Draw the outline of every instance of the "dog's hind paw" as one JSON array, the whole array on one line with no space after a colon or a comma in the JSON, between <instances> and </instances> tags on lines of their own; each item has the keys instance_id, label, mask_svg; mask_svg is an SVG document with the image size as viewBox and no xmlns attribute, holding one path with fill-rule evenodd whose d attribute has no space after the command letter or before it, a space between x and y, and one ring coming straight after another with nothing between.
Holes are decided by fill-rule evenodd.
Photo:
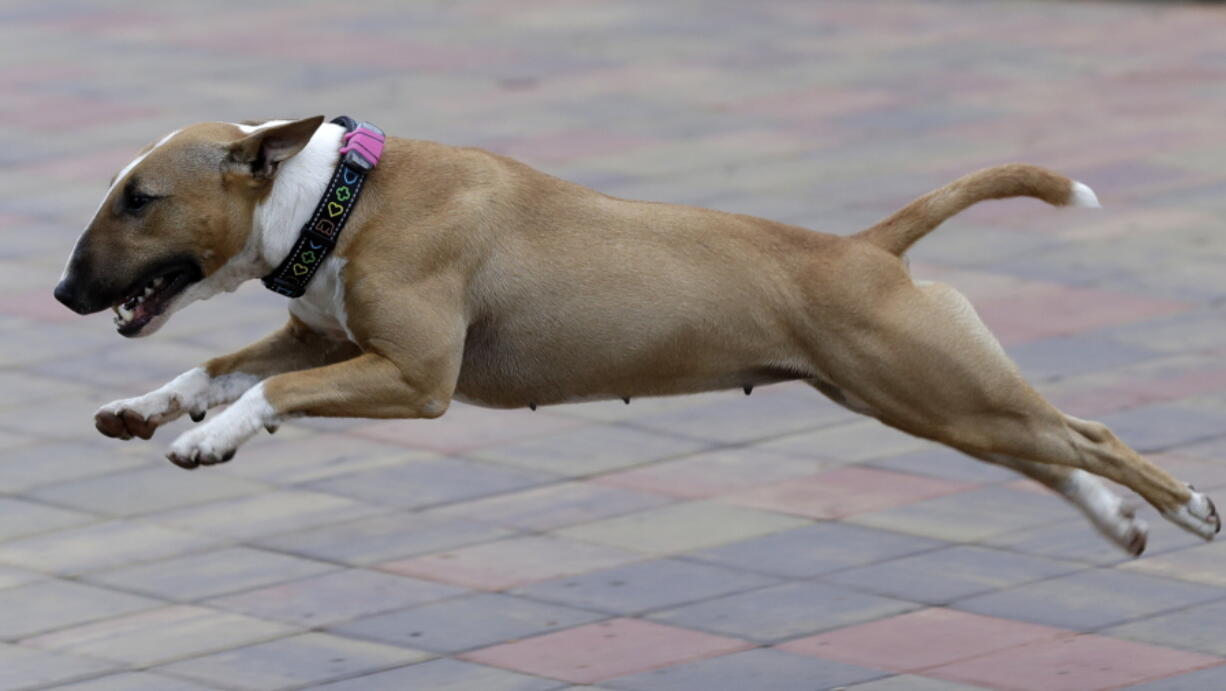
<instances>
[{"instance_id":1,"label":"dog's hind paw","mask_svg":"<svg viewBox=\"0 0 1226 691\"><path fill-rule=\"evenodd\" d=\"M1183 505L1174 510L1162 512L1164 517L1176 524L1208 541L1213 539L1221 529L1221 519L1212 500L1189 485L1191 495L1188 501Z\"/></svg>"}]
</instances>

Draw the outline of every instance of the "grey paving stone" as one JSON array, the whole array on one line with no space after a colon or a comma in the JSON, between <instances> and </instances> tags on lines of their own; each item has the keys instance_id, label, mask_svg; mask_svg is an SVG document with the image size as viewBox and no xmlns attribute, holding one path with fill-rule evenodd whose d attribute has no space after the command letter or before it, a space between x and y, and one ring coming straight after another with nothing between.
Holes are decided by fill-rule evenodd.
<instances>
[{"instance_id":1,"label":"grey paving stone","mask_svg":"<svg viewBox=\"0 0 1226 691\"><path fill-rule=\"evenodd\" d=\"M949 495L875 512L860 514L848 520L856 524L953 541L970 542L985 540L994 536L1064 519L1084 521L1079 514L1062 499L1050 494L1014 489L1004 486L987 486L982 488Z\"/></svg>"},{"instance_id":2,"label":"grey paving stone","mask_svg":"<svg viewBox=\"0 0 1226 691\"><path fill-rule=\"evenodd\" d=\"M301 632L296 627L199 607L181 605L165 607L110 618L52 632L22 641L24 645L123 663L133 668L142 668L274 639Z\"/></svg>"},{"instance_id":3,"label":"grey paving stone","mask_svg":"<svg viewBox=\"0 0 1226 691\"><path fill-rule=\"evenodd\" d=\"M152 671L223 687L257 691L302 687L370 673L427 659L428 655L420 651L349 639L322 633L307 633L300 635L187 660L158 667Z\"/></svg>"},{"instance_id":4,"label":"grey paving stone","mask_svg":"<svg viewBox=\"0 0 1226 691\"><path fill-rule=\"evenodd\" d=\"M826 575L824 580L887 596L936 605L948 603L968 596L1009 587L1087 568L1084 564L1056 560L967 545L958 545Z\"/></svg>"},{"instance_id":5,"label":"grey paving stone","mask_svg":"<svg viewBox=\"0 0 1226 691\"><path fill-rule=\"evenodd\" d=\"M866 594L835 586L815 583L792 583L708 600L651 614L647 618L666 624L712 632L765 643L774 642L869 621L920 608L919 604Z\"/></svg>"},{"instance_id":6,"label":"grey paving stone","mask_svg":"<svg viewBox=\"0 0 1226 691\"><path fill-rule=\"evenodd\" d=\"M844 523L824 522L685 554L688 558L790 578L807 578L837 570L931 550L949 544L939 540L873 529Z\"/></svg>"},{"instance_id":7,"label":"grey paving stone","mask_svg":"<svg viewBox=\"0 0 1226 691\"><path fill-rule=\"evenodd\" d=\"M0 619L0 639L11 640L23 638L43 632L160 606L160 601L105 589L61 580L49 580L0 590L0 612L5 613Z\"/></svg>"},{"instance_id":8,"label":"grey paving stone","mask_svg":"<svg viewBox=\"0 0 1226 691\"><path fill-rule=\"evenodd\" d=\"M320 626L452 597L466 592L460 588L412 578L358 569L349 569L344 571L332 572L291 582L208 600L207 605L256 617L305 626Z\"/></svg>"},{"instance_id":9,"label":"grey paving stone","mask_svg":"<svg viewBox=\"0 0 1226 691\"><path fill-rule=\"evenodd\" d=\"M512 591L532 598L622 615L629 615L778 584L777 579L718 566L687 562L674 559L657 559L650 561L536 583Z\"/></svg>"},{"instance_id":10,"label":"grey paving stone","mask_svg":"<svg viewBox=\"0 0 1226 691\"><path fill-rule=\"evenodd\" d=\"M56 687L60 691L204 691L213 687L146 672L123 672Z\"/></svg>"},{"instance_id":11,"label":"grey paving stone","mask_svg":"<svg viewBox=\"0 0 1226 691\"><path fill-rule=\"evenodd\" d=\"M397 512L262 538L256 541L260 545L300 555L361 566L495 540L513 535L513 531L490 524L439 515Z\"/></svg>"},{"instance_id":12,"label":"grey paving stone","mask_svg":"<svg viewBox=\"0 0 1226 691\"><path fill-rule=\"evenodd\" d=\"M1067 520L1059 520L1016 531L989 536L983 540L984 545L1035 555L1102 566L1116 565L1129 561L1133 558L1104 538L1082 518L1070 516ZM1204 543L1201 539L1160 519L1149 520L1150 532L1145 555L1150 556Z\"/></svg>"},{"instance_id":13,"label":"grey paving stone","mask_svg":"<svg viewBox=\"0 0 1226 691\"><path fill-rule=\"evenodd\" d=\"M157 460L134 453L125 453L93 443L77 441L47 441L43 443L26 445L5 451L0 462L0 491L11 492L24 492L39 486L72 481L87 477L103 475L137 467L155 465Z\"/></svg>"},{"instance_id":14,"label":"grey paving stone","mask_svg":"<svg viewBox=\"0 0 1226 691\"><path fill-rule=\"evenodd\" d=\"M1079 334L1079 335L1047 339L1011 346L1006 350L1027 377L1037 380L1065 377L1132 364L1155 357L1157 353L1142 347L1123 343L1095 334Z\"/></svg>"},{"instance_id":15,"label":"grey paving stone","mask_svg":"<svg viewBox=\"0 0 1226 691\"><path fill-rule=\"evenodd\" d=\"M737 392L725 392L720 399L708 404L631 419L629 424L671 435L685 436L699 441L744 442L812 429L848 418L845 410L825 404L815 391L811 408L798 404L798 400L791 395L773 394L746 397Z\"/></svg>"},{"instance_id":16,"label":"grey paving stone","mask_svg":"<svg viewBox=\"0 0 1226 691\"><path fill-rule=\"evenodd\" d=\"M847 686L846 691L968 691L987 688L978 686L928 678L914 675L895 675L878 680Z\"/></svg>"},{"instance_id":17,"label":"grey paving stone","mask_svg":"<svg viewBox=\"0 0 1226 691\"><path fill-rule=\"evenodd\" d=\"M1100 421L1109 426L1121 440L1141 452L1150 452L1193 443L1223 436L1222 431L1226 416L1211 414L1180 405L1158 404L1136 408L1100 417Z\"/></svg>"},{"instance_id":18,"label":"grey paving stone","mask_svg":"<svg viewBox=\"0 0 1226 691\"><path fill-rule=\"evenodd\" d=\"M588 476L695 452L713 445L711 441L702 441L661 434L626 426L607 425L566 430L550 435L484 448L469 454L474 458L535 470L545 471L571 477Z\"/></svg>"},{"instance_id":19,"label":"grey paving stone","mask_svg":"<svg viewBox=\"0 0 1226 691\"><path fill-rule=\"evenodd\" d=\"M96 521L97 517L88 513L60 508L43 503L11 497L0 497L0 542L35 534L48 532Z\"/></svg>"},{"instance_id":20,"label":"grey paving stone","mask_svg":"<svg viewBox=\"0 0 1226 691\"><path fill-rule=\"evenodd\" d=\"M283 489L233 498L147 515L146 520L196 533L234 540L256 540L262 537L390 512L391 508L372 505L348 498L317 492L312 492L295 489Z\"/></svg>"},{"instance_id":21,"label":"grey paving stone","mask_svg":"<svg viewBox=\"0 0 1226 691\"><path fill-rule=\"evenodd\" d=\"M88 677L95 676L116 668L113 663L76 656L32 649L14 645L0 644L0 689L29 689L61 684Z\"/></svg>"},{"instance_id":22,"label":"grey paving stone","mask_svg":"<svg viewBox=\"0 0 1226 691\"><path fill-rule=\"evenodd\" d=\"M1157 645L1197 651L1226 657L1226 638L1223 634L1223 622L1226 618L1226 602L1219 601L1203 604L1196 604L1177 611L1137 620L1129 623L1103 630L1102 634Z\"/></svg>"},{"instance_id":23,"label":"grey paving stone","mask_svg":"<svg viewBox=\"0 0 1226 691\"><path fill-rule=\"evenodd\" d=\"M408 646L437 653L454 653L606 619L606 615L554 604L548 604L502 594L488 593L467 597L461 597L334 625L330 630L348 636Z\"/></svg>"},{"instance_id":24,"label":"grey paving stone","mask_svg":"<svg viewBox=\"0 0 1226 691\"><path fill-rule=\"evenodd\" d=\"M62 505L78 506L94 512L114 516L130 516L259 492L267 489L266 485L219 474L194 474L179 472L178 468L168 464L149 468L141 468L75 481L40 487L30 491L31 496Z\"/></svg>"},{"instance_id":25,"label":"grey paving stone","mask_svg":"<svg viewBox=\"0 0 1226 691\"><path fill-rule=\"evenodd\" d=\"M1226 688L1226 666L1219 666L1130 686L1124 688L1134 691L1209 691L1217 689Z\"/></svg>"},{"instance_id":26,"label":"grey paving stone","mask_svg":"<svg viewBox=\"0 0 1226 691\"><path fill-rule=\"evenodd\" d=\"M342 568L335 565L247 547L232 547L92 574L86 577L87 581L176 601L188 601L295 580Z\"/></svg>"},{"instance_id":27,"label":"grey paving stone","mask_svg":"<svg viewBox=\"0 0 1226 691\"><path fill-rule=\"evenodd\" d=\"M752 689L756 691L812 691L816 689L828 689L887 676L888 672L859 667L843 663L767 649L755 649L626 676L602 682L602 686L630 691L712 691L716 689Z\"/></svg>"},{"instance_id":28,"label":"grey paving stone","mask_svg":"<svg viewBox=\"0 0 1226 691\"><path fill-rule=\"evenodd\" d=\"M490 463L483 463L457 458L447 458L438 460L422 460L386 468L348 474L305 484L309 488L381 504L409 509L416 509L505 492L548 483L557 479L556 475L541 472L507 468Z\"/></svg>"},{"instance_id":29,"label":"grey paving stone","mask_svg":"<svg viewBox=\"0 0 1226 691\"><path fill-rule=\"evenodd\" d=\"M65 575L76 575L92 571L169 557L218 546L219 540L134 521L117 520L91 524L33 536L0 544L0 561L18 566Z\"/></svg>"},{"instance_id":30,"label":"grey paving stone","mask_svg":"<svg viewBox=\"0 0 1226 691\"><path fill-rule=\"evenodd\" d=\"M866 465L878 468L934 477L957 482L978 483L993 483L1018 479L1020 475L1003 467L977 460L949 449L934 448L868 461Z\"/></svg>"},{"instance_id":31,"label":"grey paving stone","mask_svg":"<svg viewBox=\"0 0 1226 691\"><path fill-rule=\"evenodd\" d=\"M565 683L448 658L443 658L320 686L321 691L405 691L409 690L434 691L552 691L568 688Z\"/></svg>"},{"instance_id":32,"label":"grey paving stone","mask_svg":"<svg viewBox=\"0 0 1226 691\"><path fill-rule=\"evenodd\" d=\"M1183 608L1222 599L1226 593L1221 589L1119 571L1095 569L965 599L954 604L955 608L977 613L1014 619L1079 631L1090 631L1170 610Z\"/></svg>"},{"instance_id":33,"label":"grey paving stone","mask_svg":"<svg viewBox=\"0 0 1226 691\"><path fill-rule=\"evenodd\" d=\"M590 482L567 482L454 504L437 509L434 513L441 516L451 516L489 522L522 530L545 531L567 525L617 516L666 504L673 500L667 497L603 486Z\"/></svg>"}]
</instances>

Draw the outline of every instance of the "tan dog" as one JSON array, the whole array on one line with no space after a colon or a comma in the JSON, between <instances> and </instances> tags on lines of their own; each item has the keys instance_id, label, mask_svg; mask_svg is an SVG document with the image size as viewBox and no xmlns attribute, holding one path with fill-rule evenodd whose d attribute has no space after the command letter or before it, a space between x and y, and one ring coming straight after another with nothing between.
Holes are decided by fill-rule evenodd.
<instances>
[{"instance_id":1,"label":"tan dog","mask_svg":"<svg viewBox=\"0 0 1226 691\"><path fill-rule=\"evenodd\" d=\"M480 150L392 138L337 246L302 297L289 302L290 323L258 343L187 372L154 392L103 406L95 424L105 436L148 439L159 425L187 413L197 420L211 407L233 402L222 414L175 439L167 456L185 469L227 461L256 431L296 416L431 418L444 414L453 398L491 407L525 407L578 400L682 394L801 379L842 405L901 430L1019 471L1069 498L1110 539L1134 555L1145 547L1147 527L1099 477L1133 489L1171 521L1208 540L1221 528L1212 501L1141 457L1101 424L1064 415L1026 383L966 300L950 286L913 281L899 256L913 243L966 206L987 199L1031 195L1054 205L1098 206L1090 188L1038 167L1011 164L973 173L919 199L881 223L851 237L834 236L743 215L612 198ZM179 308L265 274L286 256L336 167L342 127L312 119L255 124L199 123L164 137L121 171L73 253L55 296L80 314L115 306L121 334L150 334Z\"/></svg>"}]
</instances>

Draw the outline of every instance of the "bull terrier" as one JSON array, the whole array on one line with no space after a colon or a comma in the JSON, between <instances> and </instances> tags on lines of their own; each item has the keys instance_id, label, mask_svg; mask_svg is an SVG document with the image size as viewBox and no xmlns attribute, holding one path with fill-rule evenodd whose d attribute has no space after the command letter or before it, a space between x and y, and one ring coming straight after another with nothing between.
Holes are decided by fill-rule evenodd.
<instances>
[{"instance_id":1,"label":"bull terrier","mask_svg":"<svg viewBox=\"0 0 1226 691\"><path fill-rule=\"evenodd\" d=\"M119 334L130 337L151 335L177 310L256 278L290 298L288 323L259 342L191 369L153 392L103 405L96 415L97 430L110 437L149 439L158 426L186 414L199 422L213 406L231 405L171 443L168 459L186 469L229 461L243 441L292 417L437 418L454 399L504 409L584 400L685 394L800 379L839 404L898 429L1022 473L1066 497L1106 537L1134 556L1145 548L1148 527L1102 477L1135 491L1164 517L1209 541L1221 528L1213 502L1123 444L1106 426L1062 413L1026 382L964 296L948 285L912 280L902 256L910 246L957 212L982 200L1029 195L1056 206L1099 206L1090 187L1036 166L1013 164L980 170L924 195L879 223L852 236L836 236L745 215L610 197L483 150L391 137L346 117L325 124L322 116L293 121L196 124L161 137L118 173L72 253L54 296L81 315L114 307Z\"/></svg>"}]
</instances>

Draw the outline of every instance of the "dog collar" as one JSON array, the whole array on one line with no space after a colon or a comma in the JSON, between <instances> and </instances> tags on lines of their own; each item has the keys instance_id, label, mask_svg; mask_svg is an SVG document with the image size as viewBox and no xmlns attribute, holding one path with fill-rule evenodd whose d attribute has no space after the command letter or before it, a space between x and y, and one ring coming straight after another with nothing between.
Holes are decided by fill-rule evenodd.
<instances>
[{"instance_id":1,"label":"dog collar","mask_svg":"<svg viewBox=\"0 0 1226 691\"><path fill-rule=\"evenodd\" d=\"M358 122L347 116L342 116L330 121L346 128L339 151L341 157L326 191L311 217L301 229L299 239L290 253L275 270L262 278L263 284L272 291L291 298L297 298L304 294L308 284L326 257L335 247L337 239L358 199L366 177L378 163L384 148L385 136L382 130L367 122Z\"/></svg>"}]
</instances>

